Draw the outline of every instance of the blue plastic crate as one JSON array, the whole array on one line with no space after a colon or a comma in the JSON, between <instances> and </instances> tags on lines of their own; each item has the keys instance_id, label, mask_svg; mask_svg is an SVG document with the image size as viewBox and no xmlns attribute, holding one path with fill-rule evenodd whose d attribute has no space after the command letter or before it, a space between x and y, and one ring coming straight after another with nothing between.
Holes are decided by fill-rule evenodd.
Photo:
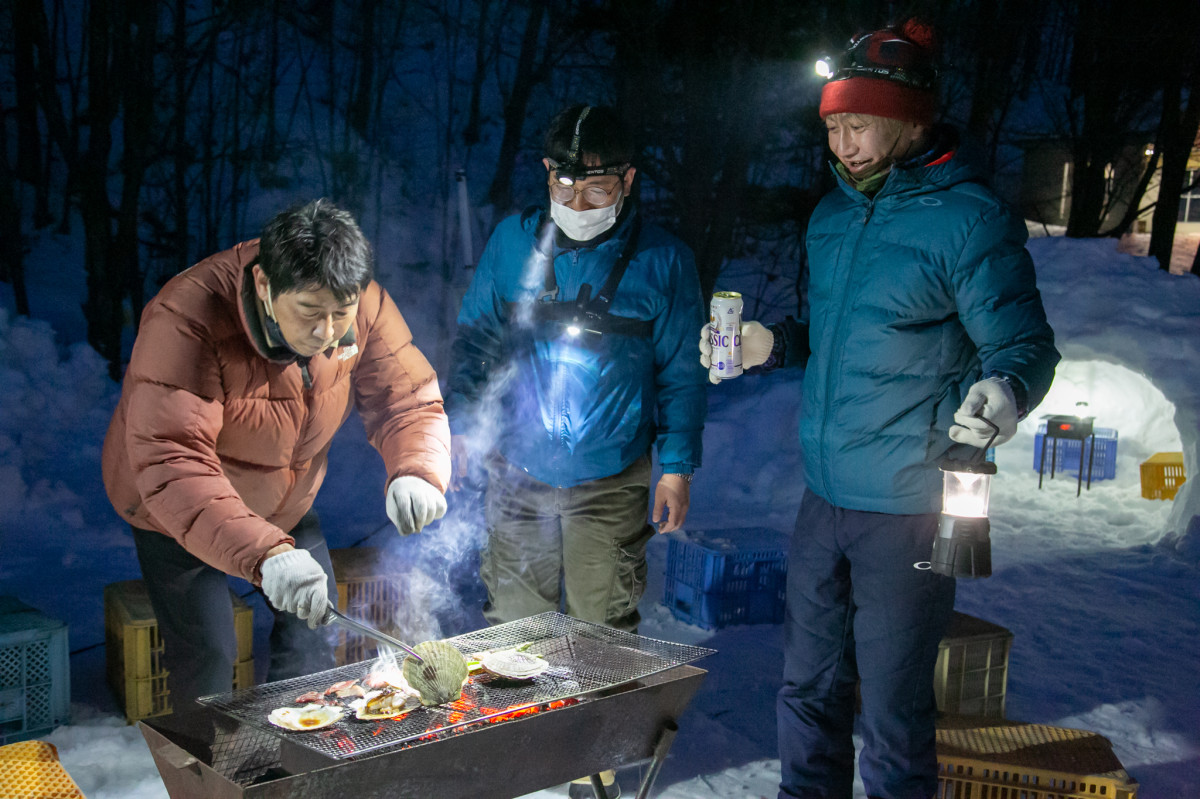
<instances>
[{"instance_id":1,"label":"blue plastic crate","mask_svg":"<svg viewBox=\"0 0 1200 799\"><path fill-rule=\"evenodd\" d=\"M780 532L765 528L739 528L707 531L689 532L685 537L673 536L669 539L666 576L706 593L737 593L751 591L770 591L782 587L786 578L788 538Z\"/></svg>"},{"instance_id":2,"label":"blue plastic crate","mask_svg":"<svg viewBox=\"0 0 1200 799\"><path fill-rule=\"evenodd\" d=\"M1065 439L1058 439L1056 451L1054 438L1046 444L1047 457L1053 456L1052 464L1047 464L1045 470L1041 469L1042 447L1047 425L1043 422L1039 426L1035 438L1033 457L1033 469L1049 476L1053 464L1055 474L1062 473L1078 478L1080 471L1080 452L1083 447L1083 469L1086 477L1089 455L1093 449L1091 476L1092 482L1116 478L1118 434L1115 429L1094 428L1094 438L1084 441Z\"/></svg>"},{"instance_id":3,"label":"blue plastic crate","mask_svg":"<svg viewBox=\"0 0 1200 799\"><path fill-rule=\"evenodd\" d=\"M776 588L769 590L756 590L732 593L703 592L687 584L668 577L665 582L664 593L664 602L677 619L711 630L735 624L750 624L779 623L784 619L785 593L783 581Z\"/></svg>"},{"instance_id":4,"label":"blue plastic crate","mask_svg":"<svg viewBox=\"0 0 1200 799\"><path fill-rule=\"evenodd\" d=\"M41 737L69 721L69 656L66 625L46 616L11 597L0 597L0 745Z\"/></svg>"}]
</instances>

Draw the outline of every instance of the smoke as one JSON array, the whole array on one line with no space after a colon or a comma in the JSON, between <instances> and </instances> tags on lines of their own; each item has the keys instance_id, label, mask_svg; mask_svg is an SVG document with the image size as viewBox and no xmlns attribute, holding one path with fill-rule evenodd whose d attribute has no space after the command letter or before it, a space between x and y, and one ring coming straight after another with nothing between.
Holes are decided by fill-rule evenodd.
<instances>
[{"instance_id":1,"label":"smoke","mask_svg":"<svg viewBox=\"0 0 1200 799\"><path fill-rule=\"evenodd\" d=\"M470 410L463 434L454 436L454 461L456 470L467 464L466 474L455 474L446 517L416 535L395 539L387 546L385 572L394 576L396 599L390 625L395 636L408 643L440 639L486 626L481 610L486 594L478 574L479 554L488 539L483 509L487 457L496 450L505 421L503 398L512 386L517 367L502 354ZM535 323L532 310L542 291L555 225L546 224L522 271L520 296L513 308L509 324L522 332L531 330Z\"/></svg>"}]
</instances>

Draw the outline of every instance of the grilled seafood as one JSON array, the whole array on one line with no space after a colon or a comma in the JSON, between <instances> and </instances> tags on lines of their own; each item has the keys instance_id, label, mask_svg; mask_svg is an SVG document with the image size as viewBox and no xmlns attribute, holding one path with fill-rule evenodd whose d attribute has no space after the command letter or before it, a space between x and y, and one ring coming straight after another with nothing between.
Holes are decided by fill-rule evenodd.
<instances>
[{"instance_id":1,"label":"grilled seafood","mask_svg":"<svg viewBox=\"0 0 1200 799\"><path fill-rule=\"evenodd\" d=\"M482 652L479 661L482 668L489 673L499 677L515 680L527 680L532 679L545 671L550 665L539 655L530 653L514 648L501 650Z\"/></svg>"},{"instance_id":2,"label":"grilled seafood","mask_svg":"<svg viewBox=\"0 0 1200 799\"><path fill-rule=\"evenodd\" d=\"M361 702L355 701L355 714L358 719L369 720L392 718L403 714L421 705L419 698L413 694L406 691L391 688L368 693Z\"/></svg>"},{"instance_id":3,"label":"grilled seafood","mask_svg":"<svg viewBox=\"0 0 1200 799\"><path fill-rule=\"evenodd\" d=\"M328 726L341 719L344 711L340 708L326 705L311 704L301 708L294 708L288 707L275 709L268 716L268 721L277 726L288 730L299 731L317 730Z\"/></svg>"}]
</instances>

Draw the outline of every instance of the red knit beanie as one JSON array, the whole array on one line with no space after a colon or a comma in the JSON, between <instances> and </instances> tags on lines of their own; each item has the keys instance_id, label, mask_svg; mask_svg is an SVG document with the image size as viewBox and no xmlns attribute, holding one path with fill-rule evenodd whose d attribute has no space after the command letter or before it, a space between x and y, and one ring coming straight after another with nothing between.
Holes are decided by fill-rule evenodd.
<instances>
[{"instance_id":1,"label":"red knit beanie","mask_svg":"<svg viewBox=\"0 0 1200 799\"><path fill-rule=\"evenodd\" d=\"M854 38L841 58L831 80L823 87L819 111L821 119L836 113L851 113L877 116L925 125L932 125L937 104L936 71L933 62L936 49L932 29L923 23L910 19L898 28L888 28Z\"/></svg>"}]
</instances>

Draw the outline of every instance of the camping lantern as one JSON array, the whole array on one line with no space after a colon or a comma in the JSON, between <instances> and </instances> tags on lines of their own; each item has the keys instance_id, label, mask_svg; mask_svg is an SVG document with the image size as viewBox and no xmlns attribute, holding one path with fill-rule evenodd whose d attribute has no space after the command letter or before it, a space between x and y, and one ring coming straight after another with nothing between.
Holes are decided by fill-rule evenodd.
<instances>
[{"instance_id":1,"label":"camping lantern","mask_svg":"<svg viewBox=\"0 0 1200 799\"><path fill-rule=\"evenodd\" d=\"M946 576L974 578L991 576L990 545L988 511L991 479L997 470L994 463L986 461L982 457L998 433L998 428L989 421L984 419L994 430L992 438L985 447L979 450L980 457L965 461L945 459L938 465L943 473L943 503L938 534L934 541L930 565L932 571Z\"/></svg>"}]
</instances>

